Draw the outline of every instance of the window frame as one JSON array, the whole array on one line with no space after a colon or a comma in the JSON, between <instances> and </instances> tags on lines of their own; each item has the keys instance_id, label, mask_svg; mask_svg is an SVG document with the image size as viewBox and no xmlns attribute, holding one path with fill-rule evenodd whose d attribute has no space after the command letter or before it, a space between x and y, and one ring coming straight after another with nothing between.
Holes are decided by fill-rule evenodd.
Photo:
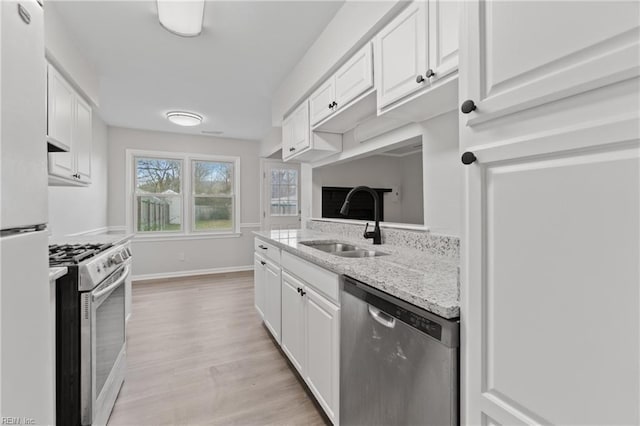
<instances>
[{"instance_id":1,"label":"window frame","mask_svg":"<svg viewBox=\"0 0 640 426\"><path fill-rule=\"evenodd\" d=\"M148 150L126 149L126 201L125 205L126 221L126 227L129 232L134 234L136 239L160 240L165 239L184 239L237 237L241 235L240 226L241 209L240 202L240 157L236 156L212 155L178 152L172 152ZM137 219L136 186L137 182L136 165L136 158L177 160L181 161L181 191L179 195L182 202L181 231L159 231L142 232L137 230ZM195 230L195 202L196 198L193 192L193 161L218 162L233 163L232 186L232 228L220 231L204 230Z\"/></svg>"}]
</instances>

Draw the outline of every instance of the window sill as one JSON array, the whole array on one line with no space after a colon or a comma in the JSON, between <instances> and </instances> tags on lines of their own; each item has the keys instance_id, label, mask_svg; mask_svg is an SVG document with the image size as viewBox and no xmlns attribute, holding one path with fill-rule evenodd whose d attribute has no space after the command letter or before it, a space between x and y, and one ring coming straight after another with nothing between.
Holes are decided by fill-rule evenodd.
<instances>
[{"instance_id":1,"label":"window sill","mask_svg":"<svg viewBox=\"0 0 640 426\"><path fill-rule=\"evenodd\" d=\"M239 232L211 233L206 233L202 233L184 234L185 233L173 234L156 234L152 235L136 234L133 239L134 242L163 242L170 241L193 240L225 239L230 238L238 238L242 237L243 233Z\"/></svg>"}]
</instances>

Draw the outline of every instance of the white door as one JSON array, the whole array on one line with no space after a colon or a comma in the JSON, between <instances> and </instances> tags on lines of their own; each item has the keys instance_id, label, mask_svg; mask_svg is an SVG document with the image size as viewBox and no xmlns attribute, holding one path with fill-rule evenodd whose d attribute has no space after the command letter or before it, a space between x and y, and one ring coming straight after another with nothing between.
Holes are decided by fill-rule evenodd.
<instances>
[{"instance_id":1,"label":"white door","mask_svg":"<svg viewBox=\"0 0 640 426\"><path fill-rule=\"evenodd\" d=\"M255 307L257 311L261 318L264 318L265 304L265 289L266 269L265 267L266 263L264 259L256 254L254 254L254 301Z\"/></svg>"},{"instance_id":2,"label":"white door","mask_svg":"<svg viewBox=\"0 0 640 426\"><path fill-rule=\"evenodd\" d=\"M44 137L46 122L45 115L46 75L45 62L43 57L44 47L43 15L41 7L33 0L19 3L31 16L31 23L27 25L20 15L18 2L10 1L0 1L2 12L0 24L1 83L0 110L1 117L0 150L1 195L0 206L0 230L48 223L47 204L48 200L46 144Z\"/></svg>"},{"instance_id":3,"label":"white door","mask_svg":"<svg viewBox=\"0 0 640 426\"><path fill-rule=\"evenodd\" d=\"M305 378L310 388L332 421L336 420L338 412L339 396L339 308L311 289L306 286L304 295L306 299L306 373Z\"/></svg>"},{"instance_id":4,"label":"white door","mask_svg":"<svg viewBox=\"0 0 640 426\"><path fill-rule=\"evenodd\" d=\"M374 38L374 55L378 110L424 87L429 82L425 75L427 68L427 6L425 1L414 1L403 11Z\"/></svg>"},{"instance_id":5,"label":"white door","mask_svg":"<svg viewBox=\"0 0 640 426\"><path fill-rule=\"evenodd\" d=\"M279 343L281 342L281 271L279 266L274 265L272 261L268 260L264 271L265 293L265 305L264 318L265 324L272 334L275 340Z\"/></svg>"},{"instance_id":6,"label":"white door","mask_svg":"<svg viewBox=\"0 0 640 426\"><path fill-rule=\"evenodd\" d=\"M335 94L335 80L332 75L328 80L315 91L309 98L309 107L310 121L311 125L314 125L330 115L335 109L333 104L336 99Z\"/></svg>"},{"instance_id":7,"label":"white door","mask_svg":"<svg viewBox=\"0 0 640 426\"><path fill-rule=\"evenodd\" d=\"M462 33L467 48L465 55L466 78L460 80L460 92L478 108L464 117L464 125L474 125L522 110L630 78L638 74L640 65L640 1L555 1L542 3L534 1L498 1L470 0L464 2Z\"/></svg>"},{"instance_id":8,"label":"white door","mask_svg":"<svg viewBox=\"0 0 640 426\"><path fill-rule=\"evenodd\" d=\"M304 300L300 291L304 289L304 284L290 275L283 271L282 274L282 304L281 317L282 321L281 328L281 346L283 350L300 374L304 374L305 368L304 362L305 340L305 313Z\"/></svg>"},{"instance_id":9,"label":"white door","mask_svg":"<svg viewBox=\"0 0 640 426\"><path fill-rule=\"evenodd\" d=\"M368 43L344 64L335 74L335 94L336 108L341 108L373 86L373 76L372 47L371 43Z\"/></svg>"},{"instance_id":10,"label":"white door","mask_svg":"<svg viewBox=\"0 0 640 426\"><path fill-rule=\"evenodd\" d=\"M435 81L448 75L457 70L458 66L459 38L461 11L461 1L439 0L429 0L428 4L429 14L429 23L428 27L429 39L429 67L434 74L430 81Z\"/></svg>"},{"instance_id":11,"label":"white door","mask_svg":"<svg viewBox=\"0 0 640 426\"><path fill-rule=\"evenodd\" d=\"M73 141L73 146L76 156L76 161L75 168L80 180L89 183L91 180L91 161L92 139L92 114L91 107L78 97L76 99L76 119L74 127Z\"/></svg>"},{"instance_id":12,"label":"white door","mask_svg":"<svg viewBox=\"0 0 640 426\"><path fill-rule=\"evenodd\" d=\"M263 161L263 218L262 229L267 230L292 229L298 229L301 227L300 188L300 163L287 163L265 160Z\"/></svg>"}]
</instances>

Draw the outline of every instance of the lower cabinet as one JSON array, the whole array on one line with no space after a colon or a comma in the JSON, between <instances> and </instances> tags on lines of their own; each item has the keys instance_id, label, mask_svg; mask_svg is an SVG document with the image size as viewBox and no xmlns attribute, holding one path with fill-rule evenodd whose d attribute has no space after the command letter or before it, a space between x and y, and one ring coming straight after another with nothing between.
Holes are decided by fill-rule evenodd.
<instances>
[{"instance_id":1,"label":"lower cabinet","mask_svg":"<svg viewBox=\"0 0 640 426\"><path fill-rule=\"evenodd\" d=\"M256 254L254 256L254 301L255 307L257 311L261 318L264 318L265 302L265 269L266 263L262 257Z\"/></svg>"},{"instance_id":2,"label":"lower cabinet","mask_svg":"<svg viewBox=\"0 0 640 426\"><path fill-rule=\"evenodd\" d=\"M265 294L264 317L264 323L270 331L277 342L281 344L281 271L279 265L275 265L268 260L264 270L264 290Z\"/></svg>"},{"instance_id":3,"label":"lower cabinet","mask_svg":"<svg viewBox=\"0 0 640 426\"><path fill-rule=\"evenodd\" d=\"M282 349L302 376L316 398L334 424L338 423L339 389L339 307L311 288L309 284L283 271L282 276Z\"/></svg>"}]
</instances>

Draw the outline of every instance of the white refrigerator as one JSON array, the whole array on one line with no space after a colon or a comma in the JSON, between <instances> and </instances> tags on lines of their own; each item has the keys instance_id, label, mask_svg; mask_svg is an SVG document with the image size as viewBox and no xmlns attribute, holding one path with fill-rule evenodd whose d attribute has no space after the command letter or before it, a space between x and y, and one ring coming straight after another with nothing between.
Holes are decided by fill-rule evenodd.
<instances>
[{"instance_id":1,"label":"white refrigerator","mask_svg":"<svg viewBox=\"0 0 640 426\"><path fill-rule=\"evenodd\" d=\"M0 417L18 420L23 424L53 424L54 398L53 338L50 321L50 293L48 279L47 184L46 111L46 64L45 59L43 10L36 0L2 0L0 4L0 256Z\"/></svg>"}]
</instances>

